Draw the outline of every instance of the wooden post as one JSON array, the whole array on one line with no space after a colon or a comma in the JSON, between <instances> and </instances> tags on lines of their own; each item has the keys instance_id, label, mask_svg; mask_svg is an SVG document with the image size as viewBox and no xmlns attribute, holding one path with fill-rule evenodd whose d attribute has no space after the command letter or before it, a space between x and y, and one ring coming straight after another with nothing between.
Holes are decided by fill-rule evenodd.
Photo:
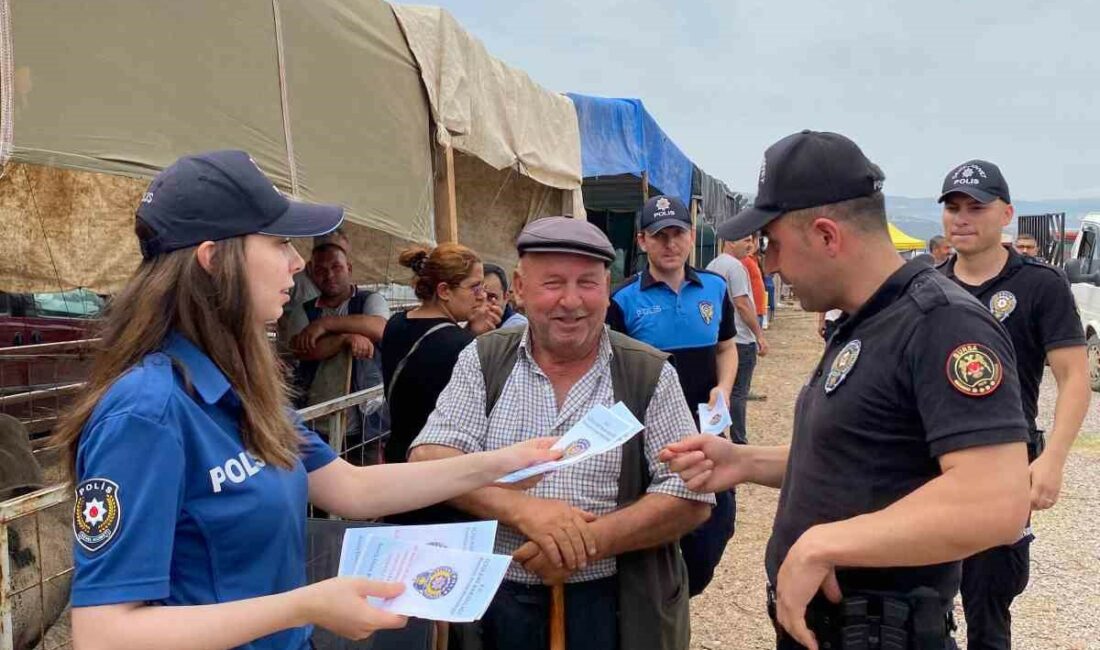
<instances>
[{"instance_id":1,"label":"wooden post","mask_svg":"<svg viewBox=\"0 0 1100 650\"><path fill-rule=\"evenodd\" d=\"M449 642L449 626L448 622L438 621L435 624L435 633L434 650L448 650Z\"/></svg>"},{"instance_id":2,"label":"wooden post","mask_svg":"<svg viewBox=\"0 0 1100 650\"><path fill-rule=\"evenodd\" d=\"M550 613L550 637L549 650L566 650L565 623L565 607L564 584L560 583L552 586L551 594Z\"/></svg>"},{"instance_id":3,"label":"wooden post","mask_svg":"<svg viewBox=\"0 0 1100 650\"><path fill-rule=\"evenodd\" d=\"M642 171L642 179L641 183L643 198L643 202L648 201L650 197L650 188L648 171Z\"/></svg>"},{"instance_id":4,"label":"wooden post","mask_svg":"<svg viewBox=\"0 0 1100 650\"><path fill-rule=\"evenodd\" d=\"M698 200L692 197L690 201L690 209L691 225L693 236L698 236L697 223ZM688 264L695 267L697 257L696 252L701 244L699 241L696 241L691 251Z\"/></svg>"},{"instance_id":5,"label":"wooden post","mask_svg":"<svg viewBox=\"0 0 1100 650\"><path fill-rule=\"evenodd\" d=\"M435 216L434 220L435 230L435 236L437 243L458 242L457 207L454 167L454 153L451 146L443 146L436 157L436 167L434 171Z\"/></svg>"}]
</instances>

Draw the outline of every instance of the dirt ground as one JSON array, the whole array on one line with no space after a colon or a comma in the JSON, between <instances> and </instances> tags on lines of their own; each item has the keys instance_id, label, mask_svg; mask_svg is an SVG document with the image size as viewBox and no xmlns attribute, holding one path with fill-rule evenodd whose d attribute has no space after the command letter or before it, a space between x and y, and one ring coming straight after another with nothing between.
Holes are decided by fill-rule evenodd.
<instances>
[{"instance_id":1,"label":"dirt ground","mask_svg":"<svg viewBox=\"0 0 1100 650\"><path fill-rule=\"evenodd\" d=\"M1062 500L1054 509L1036 514L1033 523L1037 538L1032 547L1030 588L1014 602L1014 648L1021 650L1100 650L1100 411L1100 400L1093 401L1078 443L1067 464ZM693 650L760 649L774 648L774 634L764 608L764 551L777 503L778 491L749 485L738 490L737 530L707 592L692 600ZM822 350L813 316L790 307L780 310L767 334L772 352L758 363L751 393L768 397L763 401L750 401L748 416L750 443L779 444L790 441L794 401L804 380L812 370ZM1048 375L1040 398L1040 426L1049 428L1054 401L1053 381ZM965 648L965 629L956 634L961 646ZM965 628L960 606L955 613L961 628Z\"/></svg>"}]
</instances>

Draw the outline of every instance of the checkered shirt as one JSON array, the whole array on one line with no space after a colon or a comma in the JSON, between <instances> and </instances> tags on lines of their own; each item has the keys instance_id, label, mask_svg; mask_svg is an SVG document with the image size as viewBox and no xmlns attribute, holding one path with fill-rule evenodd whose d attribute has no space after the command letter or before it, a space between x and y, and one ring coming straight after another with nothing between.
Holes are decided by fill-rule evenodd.
<instances>
[{"instance_id":1,"label":"checkered shirt","mask_svg":"<svg viewBox=\"0 0 1100 650\"><path fill-rule=\"evenodd\" d=\"M535 437L563 435L596 405L612 406L614 402L610 362L612 347L605 329L596 363L570 390L559 412L550 380L531 357L527 331L519 346L517 361L489 418L485 415L486 390L475 341L460 353L450 382L438 399L437 405L412 447L423 445L443 445L468 453L497 449ZM693 493L656 458L661 448L697 431L674 369L666 361L644 420L645 451L652 480L647 491L713 504L714 495ZM616 510L622 452L619 448L552 473L527 493L535 497L566 501L573 506L601 516ZM608 577L617 571L614 557L596 562L570 576L569 582L582 582ZM501 525L494 551L510 555L528 540L516 529ZM509 580L529 584L541 583L538 577L513 562L506 576Z\"/></svg>"}]
</instances>

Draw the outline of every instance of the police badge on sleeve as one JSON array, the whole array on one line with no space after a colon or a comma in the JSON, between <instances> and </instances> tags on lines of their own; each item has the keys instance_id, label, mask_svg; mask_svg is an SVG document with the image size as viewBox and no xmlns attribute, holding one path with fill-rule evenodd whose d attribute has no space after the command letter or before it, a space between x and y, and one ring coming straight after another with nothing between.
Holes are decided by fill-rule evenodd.
<instances>
[{"instance_id":1,"label":"police badge on sleeve","mask_svg":"<svg viewBox=\"0 0 1100 650\"><path fill-rule=\"evenodd\" d=\"M86 551L95 552L101 549L113 539L119 530L121 511L118 495L119 487L115 482L102 478L92 478L84 481L77 486L75 494L73 530L76 540Z\"/></svg>"},{"instance_id":2,"label":"police badge on sleeve","mask_svg":"<svg viewBox=\"0 0 1100 650\"><path fill-rule=\"evenodd\" d=\"M962 394L973 397L982 397L993 393L1000 385L1003 379L1003 369L1001 361L994 352L984 345L973 343L968 343L959 346L948 357L946 372L951 385Z\"/></svg>"}]
</instances>

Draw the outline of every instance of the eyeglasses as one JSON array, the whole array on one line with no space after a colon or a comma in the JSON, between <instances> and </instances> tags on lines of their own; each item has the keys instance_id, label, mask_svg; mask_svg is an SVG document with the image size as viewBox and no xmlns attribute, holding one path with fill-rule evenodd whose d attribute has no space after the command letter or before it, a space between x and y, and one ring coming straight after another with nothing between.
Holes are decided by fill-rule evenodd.
<instances>
[{"instance_id":1,"label":"eyeglasses","mask_svg":"<svg viewBox=\"0 0 1100 650\"><path fill-rule=\"evenodd\" d=\"M482 282L478 282L472 285L464 285L460 283L458 286L469 290L476 296L481 295L486 292Z\"/></svg>"}]
</instances>

